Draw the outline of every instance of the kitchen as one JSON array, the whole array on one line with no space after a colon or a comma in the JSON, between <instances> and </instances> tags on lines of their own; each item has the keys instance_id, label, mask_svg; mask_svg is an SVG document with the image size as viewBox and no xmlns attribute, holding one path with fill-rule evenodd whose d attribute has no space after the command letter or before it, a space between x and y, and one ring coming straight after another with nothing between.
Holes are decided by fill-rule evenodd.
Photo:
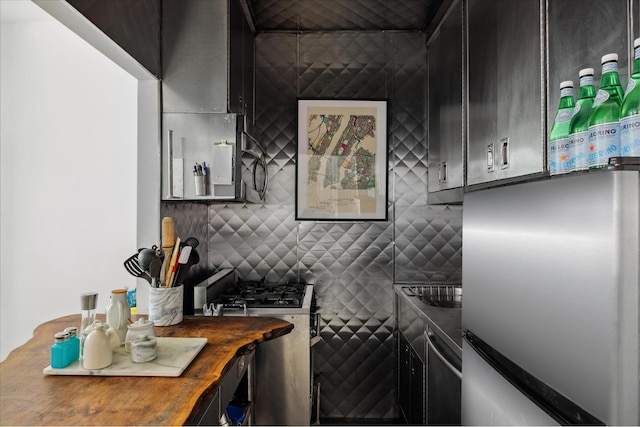
<instances>
[{"instance_id":1,"label":"kitchen","mask_svg":"<svg viewBox=\"0 0 640 427\"><path fill-rule=\"evenodd\" d=\"M315 285L322 322L316 360L322 383L321 411L325 419L394 419L400 417L396 404L394 291L392 285L397 283L462 282L462 204L429 205L427 183L427 146L426 59L425 33L434 31L423 22L414 22L415 16L444 16L444 10L429 8L425 2L399 2L392 12L372 10L359 13L388 16L401 15L406 26L393 29L391 18L379 25L389 31L369 31L369 27L358 27L351 31L330 31L351 28L352 22L343 23L339 19L358 22L358 13L325 11L317 16L326 19L299 36L289 28L278 32L278 19L295 27L296 18L285 18L292 8L305 12L304 3L286 8L283 2L259 2L254 5L268 17L272 11L275 29L262 31L256 38L256 128L268 139L266 143L270 181L265 204L207 204L187 202L162 202L157 215L154 239L138 242L141 246L157 241L160 218L167 215L176 218L180 235L194 235L209 245L208 264L217 268L233 267L246 278L266 277L271 280L301 278ZM392 120L390 124L389 184L390 222L334 223L295 221L292 213L296 115L294 98L299 97L388 98L392 106ZM627 76L627 41L616 40L614 49L620 56L620 75ZM557 102L555 88L562 78L552 81L550 73L548 110L552 110ZM594 62L606 52L593 52Z\"/></svg>"}]
</instances>

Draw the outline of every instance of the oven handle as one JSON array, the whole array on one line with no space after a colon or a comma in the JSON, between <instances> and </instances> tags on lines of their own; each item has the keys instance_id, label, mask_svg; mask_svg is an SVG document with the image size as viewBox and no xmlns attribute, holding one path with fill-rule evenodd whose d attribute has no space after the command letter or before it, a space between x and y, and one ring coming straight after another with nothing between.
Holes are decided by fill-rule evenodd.
<instances>
[{"instance_id":1,"label":"oven handle","mask_svg":"<svg viewBox=\"0 0 640 427\"><path fill-rule=\"evenodd\" d=\"M425 332L425 336L427 343L429 347L438 358L443 362L446 367L460 379L462 379L462 374L460 370L453 366L435 346L431 339L432 332Z\"/></svg>"}]
</instances>

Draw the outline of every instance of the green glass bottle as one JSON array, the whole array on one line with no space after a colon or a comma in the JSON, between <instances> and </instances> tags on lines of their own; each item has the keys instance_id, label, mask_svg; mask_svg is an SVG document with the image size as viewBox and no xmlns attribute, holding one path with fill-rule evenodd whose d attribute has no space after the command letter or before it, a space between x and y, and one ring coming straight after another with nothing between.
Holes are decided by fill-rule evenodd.
<instances>
[{"instance_id":1,"label":"green glass bottle","mask_svg":"<svg viewBox=\"0 0 640 427\"><path fill-rule=\"evenodd\" d=\"M602 73L600 86L593 104L591 115L589 121L589 152L588 161L590 169L606 167L609 158L617 156L619 152L620 140L619 124L621 100L618 88L620 84L617 68L618 54L606 54L602 58Z\"/></svg>"},{"instance_id":2,"label":"green glass bottle","mask_svg":"<svg viewBox=\"0 0 640 427\"><path fill-rule=\"evenodd\" d=\"M594 84L594 68L586 68L579 71L580 86L578 98L570 124L569 129L569 143L570 151L568 168L570 172L585 170L589 168L588 162L589 146L588 142L589 136L589 121L596 92Z\"/></svg>"},{"instance_id":3,"label":"green glass bottle","mask_svg":"<svg viewBox=\"0 0 640 427\"><path fill-rule=\"evenodd\" d=\"M621 108L620 119L620 156L640 156L640 38L634 40L634 65Z\"/></svg>"},{"instance_id":4,"label":"green glass bottle","mask_svg":"<svg viewBox=\"0 0 640 427\"><path fill-rule=\"evenodd\" d=\"M550 165L549 163L550 174L553 175L569 172L566 168L569 150L568 145L569 127L571 118L574 110L573 81L563 81L560 85L560 99L556 116L549 137L549 149Z\"/></svg>"}]
</instances>

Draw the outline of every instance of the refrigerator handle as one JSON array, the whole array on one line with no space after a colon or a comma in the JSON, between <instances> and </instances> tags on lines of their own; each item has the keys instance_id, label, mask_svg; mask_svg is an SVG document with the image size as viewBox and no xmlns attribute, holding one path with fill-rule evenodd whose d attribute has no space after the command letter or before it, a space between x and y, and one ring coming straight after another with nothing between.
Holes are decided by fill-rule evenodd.
<instances>
[{"instance_id":1,"label":"refrigerator handle","mask_svg":"<svg viewBox=\"0 0 640 427\"><path fill-rule=\"evenodd\" d=\"M427 343L429 347L433 352L443 363L446 367L460 379L462 379L462 374L460 370L453 366L435 346L431 339L432 332L425 332L425 336Z\"/></svg>"}]
</instances>

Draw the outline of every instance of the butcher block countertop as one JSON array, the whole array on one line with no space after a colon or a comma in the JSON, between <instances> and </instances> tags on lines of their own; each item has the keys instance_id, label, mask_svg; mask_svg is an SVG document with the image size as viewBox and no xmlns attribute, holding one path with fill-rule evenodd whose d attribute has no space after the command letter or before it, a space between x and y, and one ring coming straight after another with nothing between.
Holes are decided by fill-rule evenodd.
<instances>
[{"instance_id":1,"label":"butcher block countertop","mask_svg":"<svg viewBox=\"0 0 640 427\"><path fill-rule=\"evenodd\" d=\"M31 340L13 351L0 365L0 424L5 425L184 425L207 398L215 394L218 384L235 358L254 350L258 344L288 334L293 328L293 324L280 319L265 317L202 317L188 316L178 325L154 328L157 337L205 337L209 341L179 377L108 376L68 376L44 375L42 370L50 364L50 348L53 343L53 335L67 327L79 325L80 315L71 315L47 322L37 327Z\"/></svg>"}]
</instances>

